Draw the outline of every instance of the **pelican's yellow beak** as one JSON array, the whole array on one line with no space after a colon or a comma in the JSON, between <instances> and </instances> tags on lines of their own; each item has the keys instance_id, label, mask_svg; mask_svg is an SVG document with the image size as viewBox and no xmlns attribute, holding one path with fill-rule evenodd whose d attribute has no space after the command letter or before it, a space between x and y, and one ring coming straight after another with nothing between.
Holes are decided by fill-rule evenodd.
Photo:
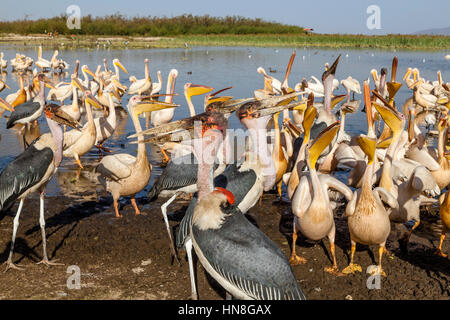
<instances>
[{"instance_id":1,"label":"pelican's yellow beak","mask_svg":"<svg viewBox=\"0 0 450 320\"><path fill-rule=\"evenodd\" d=\"M117 93L117 89L113 90L110 92L109 93L120 101L122 100L122 99L118 92Z\"/></svg>"},{"instance_id":2,"label":"pelican's yellow beak","mask_svg":"<svg viewBox=\"0 0 450 320\"><path fill-rule=\"evenodd\" d=\"M56 89L53 85L52 80L46 76L43 77L44 82L44 86L51 89ZM39 81L38 82L39 84Z\"/></svg>"},{"instance_id":3,"label":"pelican's yellow beak","mask_svg":"<svg viewBox=\"0 0 450 320\"><path fill-rule=\"evenodd\" d=\"M4 86L8 89L12 89L8 86L10 85L5 84L7 83L1 80L0 81L0 82L4 84Z\"/></svg>"},{"instance_id":4,"label":"pelican's yellow beak","mask_svg":"<svg viewBox=\"0 0 450 320\"><path fill-rule=\"evenodd\" d=\"M94 78L96 78L95 74L87 67L86 67L82 69L84 70L82 71L84 71L90 75Z\"/></svg>"},{"instance_id":5,"label":"pelican's yellow beak","mask_svg":"<svg viewBox=\"0 0 450 320\"><path fill-rule=\"evenodd\" d=\"M417 70L413 70L413 79L415 83L417 80Z\"/></svg>"},{"instance_id":6,"label":"pelican's yellow beak","mask_svg":"<svg viewBox=\"0 0 450 320\"><path fill-rule=\"evenodd\" d=\"M138 116L143 113L146 112L150 112L171 108L172 108L180 106L176 104L167 103L160 101L146 101L144 102L140 102L135 105L133 109L133 112Z\"/></svg>"},{"instance_id":7,"label":"pelican's yellow beak","mask_svg":"<svg viewBox=\"0 0 450 320\"><path fill-rule=\"evenodd\" d=\"M373 105L385 122L393 132L393 136L396 137L401 133L403 121L398 114L397 114L391 109L383 105L379 105L379 104L374 102Z\"/></svg>"},{"instance_id":8,"label":"pelican's yellow beak","mask_svg":"<svg viewBox=\"0 0 450 320\"><path fill-rule=\"evenodd\" d=\"M277 104L278 106L282 106L287 105L291 102L295 100L296 101L298 101L298 96L295 96L288 99L284 100ZM285 91L283 88L283 95L288 95L292 93L297 92L291 88L287 88Z\"/></svg>"},{"instance_id":9,"label":"pelican's yellow beak","mask_svg":"<svg viewBox=\"0 0 450 320\"><path fill-rule=\"evenodd\" d=\"M377 148L384 149L388 148L391 143L393 138L392 137L388 137L390 138L387 138L383 140L377 142L376 147Z\"/></svg>"},{"instance_id":10,"label":"pelican's yellow beak","mask_svg":"<svg viewBox=\"0 0 450 320\"><path fill-rule=\"evenodd\" d=\"M436 101L437 104L444 105L448 103L449 101L448 97L444 97L439 99Z\"/></svg>"},{"instance_id":11,"label":"pelican's yellow beak","mask_svg":"<svg viewBox=\"0 0 450 320\"><path fill-rule=\"evenodd\" d=\"M386 84L389 96L389 100L391 104L393 100L398 91L402 85L402 83L398 82L387 82Z\"/></svg>"},{"instance_id":12,"label":"pelican's yellow beak","mask_svg":"<svg viewBox=\"0 0 450 320\"><path fill-rule=\"evenodd\" d=\"M186 92L189 97L195 96L198 95L202 95L211 92L215 88L203 85L196 85L192 84L187 88Z\"/></svg>"},{"instance_id":13,"label":"pelican's yellow beak","mask_svg":"<svg viewBox=\"0 0 450 320\"><path fill-rule=\"evenodd\" d=\"M115 60L115 65L121 68L124 72L128 74L128 72L125 67L121 64L121 62L117 60L116 62Z\"/></svg>"},{"instance_id":14,"label":"pelican's yellow beak","mask_svg":"<svg viewBox=\"0 0 450 320\"><path fill-rule=\"evenodd\" d=\"M12 106L7 102L1 98L0 99L0 107L8 111L12 112L14 111L14 107Z\"/></svg>"},{"instance_id":15,"label":"pelican's yellow beak","mask_svg":"<svg viewBox=\"0 0 450 320\"><path fill-rule=\"evenodd\" d=\"M373 132L374 134L374 126L372 110L372 104L370 94L370 90L369 85L367 81L364 81L363 89L363 93L366 110L367 121L368 127L368 132L372 135Z\"/></svg>"},{"instance_id":16,"label":"pelican's yellow beak","mask_svg":"<svg viewBox=\"0 0 450 320\"><path fill-rule=\"evenodd\" d=\"M377 73L375 69L372 69L371 72L373 79L376 83L377 80Z\"/></svg>"},{"instance_id":17,"label":"pelican's yellow beak","mask_svg":"<svg viewBox=\"0 0 450 320\"><path fill-rule=\"evenodd\" d=\"M408 68L408 69L403 78L403 82L404 81L408 78L412 71L412 69Z\"/></svg>"},{"instance_id":18,"label":"pelican's yellow beak","mask_svg":"<svg viewBox=\"0 0 450 320\"><path fill-rule=\"evenodd\" d=\"M307 143L309 139L310 135L310 131L314 123L317 112L316 108L312 106L309 106L306 110L304 116L304 118L302 124L304 131L304 142L302 143Z\"/></svg>"},{"instance_id":19,"label":"pelican's yellow beak","mask_svg":"<svg viewBox=\"0 0 450 320\"><path fill-rule=\"evenodd\" d=\"M268 77L264 77L264 91L269 91L267 92L274 93L273 88L271 84L273 80Z\"/></svg>"},{"instance_id":20,"label":"pelican's yellow beak","mask_svg":"<svg viewBox=\"0 0 450 320\"><path fill-rule=\"evenodd\" d=\"M375 158L376 140L376 138L372 138L367 136L368 135L359 135L361 136L357 137L357 142L360 147L364 153L368 156L368 165L372 164Z\"/></svg>"},{"instance_id":21,"label":"pelican's yellow beak","mask_svg":"<svg viewBox=\"0 0 450 320\"><path fill-rule=\"evenodd\" d=\"M95 107L95 108L99 109L103 109L103 107L99 101L91 94L87 94L85 98L85 103Z\"/></svg>"},{"instance_id":22,"label":"pelican's yellow beak","mask_svg":"<svg viewBox=\"0 0 450 320\"><path fill-rule=\"evenodd\" d=\"M306 110L307 106L306 100L304 100L300 102L301 103L297 105L291 110L296 110L300 112L300 114Z\"/></svg>"},{"instance_id":23,"label":"pelican's yellow beak","mask_svg":"<svg viewBox=\"0 0 450 320\"><path fill-rule=\"evenodd\" d=\"M75 77L73 77L71 82L73 86L78 87L76 88L80 89L84 94L86 90L81 84Z\"/></svg>"},{"instance_id":24,"label":"pelican's yellow beak","mask_svg":"<svg viewBox=\"0 0 450 320\"><path fill-rule=\"evenodd\" d=\"M334 96L331 100L331 109L332 109L339 103L344 100L344 99L347 95L345 94L343 95Z\"/></svg>"},{"instance_id":25,"label":"pelican's yellow beak","mask_svg":"<svg viewBox=\"0 0 450 320\"><path fill-rule=\"evenodd\" d=\"M207 105L205 106L207 106L212 103L217 102L225 102L230 100L234 97L230 96L223 96L221 97L217 97L209 98L207 101Z\"/></svg>"},{"instance_id":26,"label":"pelican's yellow beak","mask_svg":"<svg viewBox=\"0 0 450 320\"><path fill-rule=\"evenodd\" d=\"M338 121L328 127L318 135L314 141L309 149L308 159L310 170L315 170L315 166L318 158L323 151L332 141L336 135L340 128L340 122Z\"/></svg>"}]
</instances>

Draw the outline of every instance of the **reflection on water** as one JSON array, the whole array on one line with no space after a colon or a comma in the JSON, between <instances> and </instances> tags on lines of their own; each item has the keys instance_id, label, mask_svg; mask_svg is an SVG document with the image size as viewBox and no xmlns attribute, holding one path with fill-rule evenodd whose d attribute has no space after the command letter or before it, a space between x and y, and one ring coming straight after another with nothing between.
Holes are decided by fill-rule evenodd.
<instances>
[{"instance_id":1,"label":"reflection on water","mask_svg":"<svg viewBox=\"0 0 450 320\"><path fill-rule=\"evenodd\" d=\"M201 47L190 49L161 49L117 50L83 49L60 50L61 57L73 67L77 58L81 65L86 64L92 71L102 64L105 57L108 61L108 67L112 69L111 60L118 57L130 74L120 73L120 81L127 86L131 85L128 79L132 74L139 79L144 77L144 59L148 57L152 80L157 78L157 70L162 72L164 92L170 69L175 68L180 72L176 82L175 92L181 94L174 97L174 103L181 104L176 110L174 119L180 119L188 116L189 112L184 99L183 90L184 83L205 84L218 89L233 86L228 92L236 98L246 98L252 96L254 90L263 88L263 77L256 71L259 66L272 71L270 75L283 80L287 63L294 48ZM430 80L437 80L436 70L441 70L443 78L448 81L450 74L449 62L444 59L446 52L378 50L367 50L296 48L297 53L289 80L291 88L304 77L308 80L313 75L320 79L326 62L332 63L338 54L342 55L336 74L338 80L345 79L350 75L361 82L369 77L371 68L379 70L384 66L390 70L393 56L397 55L399 59L397 82L404 75L408 67L419 67L421 77ZM72 159L64 159L58 173L48 186L47 190L49 194L82 195L86 197L95 196L100 187L90 171L101 158L98 149L94 148L81 159L86 166L77 180L77 167ZM127 136L135 130L124 108L118 108L118 125L115 134L103 145L115 153L129 153L135 155L137 145L128 143ZM0 123L1 146L0 151L0 164L1 168L23 151L23 137L17 129L6 130L6 119L1 116ZM351 135L366 132L366 123L365 114L359 111L346 117L346 129ZM150 185L162 170L158 166L161 161L160 148L147 145L148 156L153 167ZM19 89L18 74L10 72L2 72L0 76L11 88L0 93L3 98ZM48 131L45 119L41 116L38 126L26 131L26 142L30 142L40 134ZM399 107L411 96L411 92L404 84L397 95L396 102ZM69 81L70 73L48 73L49 77L56 83L60 81ZM8 60L15 56L17 50L12 46L0 46ZM37 58L37 47L32 47L19 50L24 54L33 58ZM198 113L202 111L203 96L194 96L192 100ZM242 128L236 116L230 116L230 128ZM29 83L32 73L28 72L25 78L25 86ZM341 85L334 94L347 93ZM43 56L51 56L53 51L44 50ZM124 95L123 106L127 104L129 95ZM361 99L361 95L356 95L355 99Z\"/></svg>"}]
</instances>

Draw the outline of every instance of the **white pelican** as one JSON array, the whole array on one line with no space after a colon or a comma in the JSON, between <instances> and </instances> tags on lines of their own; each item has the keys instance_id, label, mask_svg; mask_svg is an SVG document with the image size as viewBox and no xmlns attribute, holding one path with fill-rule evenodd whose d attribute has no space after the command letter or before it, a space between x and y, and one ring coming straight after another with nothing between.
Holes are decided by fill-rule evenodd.
<instances>
[{"instance_id":1,"label":"white pelican","mask_svg":"<svg viewBox=\"0 0 450 320\"><path fill-rule=\"evenodd\" d=\"M361 88L360 84L358 80L353 78L350 76L349 76L345 79L341 80L340 84L341 83L347 91L348 96L347 98L347 102L351 101L350 100L350 93L353 92L353 101L354 99L354 93L361 94Z\"/></svg>"},{"instance_id":2,"label":"white pelican","mask_svg":"<svg viewBox=\"0 0 450 320\"><path fill-rule=\"evenodd\" d=\"M55 50L52 58L50 62L51 64L51 68L54 70L60 71L60 72L69 68L69 67L68 63L67 63L61 59L57 59L58 54L59 54L58 50Z\"/></svg>"},{"instance_id":3,"label":"white pelican","mask_svg":"<svg viewBox=\"0 0 450 320\"><path fill-rule=\"evenodd\" d=\"M90 91L85 91L77 79L72 79L77 87L84 92L85 98L85 105L88 121L81 131L73 130L64 133L64 139L63 154L65 157L69 157L74 158L79 167L83 168L79 157L86 153L95 145L96 137L96 128L94 123L94 119L92 114L91 105L93 105L98 108L102 108L99 102L91 95Z\"/></svg>"},{"instance_id":4,"label":"white pelican","mask_svg":"<svg viewBox=\"0 0 450 320\"><path fill-rule=\"evenodd\" d=\"M1 92L6 88L11 89L6 83L5 81L1 80L0 81L0 92Z\"/></svg>"},{"instance_id":5,"label":"white pelican","mask_svg":"<svg viewBox=\"0 0 450 320\"><path fill-rule=\"evenodd\" d=\"M44 69L50 69L51 67L50 61L46 60L47 59L42 58L42 48L43 47L39 46L38 51L38 58L36 62L35 61L35 65L41 69L41 71L44 71Z\"/></svg>"},{"instance_id":6,"label":"white pelican","mask_svg":"<svg viewBox=\"0 0 450 320\"><path fill-rule=\"evenodd\" d=\"M95 145L100 149L106 150L101 146L109 137L111 137L114 132L117 125L116 118L116 111L114 103L112 99L113 92L107 93L108 99L108 117L98 117L94 119L94 123L96 128L96 138Z\"/></svg>"},{"instance_id":7,"label":"white pelican","mask_svg":"<svg viewBox=\"0 0 450 320\"><path fill-rule=\"evenodd\" d=\"M8 65L8 61L4 59L3 60L4 54L3 52L0 52L0 71L4 70L4 69L6 70Z\"/></svg>"},{"instance_id":8,"label":"white pelican","mask_svg":"<svg viewBox=\"0 0 450 320\"><path fill-rule=\"evenodd\" d=\"M49 92L47 96L47 100L60 101L61 105L63 105L63 101L71 97L74 99L74 97L72 97L72 92L73 92L71 83L68 83L63 81L57 84L56 84L55 88L49 90ZM76 60L74 69L73 74L75 78L78 78L79 60ZM78 96L78 98L82 98L82 91Z\"/></svg>"},{"instance_id":9,"label":"white pelican","mask_svg":"<svg viewBox=\"0 0 450 320\"><path fill-rule=\"evenodd\" d=\"M175 108L168 108L166 109L159 110L151 113L151 124L155 127L169 122L173 119L174 113ZM172 68L169 74L166 88L166 92L167 96L165 98L165 103L172 103L176 80L178 76L178 71Z\"/></svg>"},{"instance_id":10,"label":"white pelican","mask_svg":"<svg viewBox=\"0 0 450 320\"><path fill-rule=\"evenodd\" d=\"M134 81L132 81L132 83L129 87L128 92L128 94L132 95L136 94L141 95L150 89L152 85L152 81L150 76L148 62L149 64L149 62L148 58L144 60L145 66L145 75L143 79L136 80L134 76ZM131 82L131 77L130 76L130 80Z\"/></svg>"},{"instance_id":11,"label":"white pelican","mask_svg":"<svg viewBox=\"0 0 450 320\"><path fill-rule=\"evenodd\" d=\"M71 116L74 120L79 121L81 117L81 113L80 111L78 99L77 88L73 80L74 78L75 80L75 75L72 75L71 79L72 79L71 85L72 89L72 98L73 96L72 104L68 105L62 105L61 108L64 112Z\"/></svg>"},{"instance_id":12,"label":"white pelican","mask_svg":"<svg viewBox=\"0 0 450 320\"><path fill-rule=\"evenodd\" d=\"M113 79L110 78L114 77L118 81L120 81L120 72L119 68L121 68L124 72L128 74L128 72L126 69L117 58L113 60L113 64L115 71L116 72L109 77L105 78L105 82L109 83L108 82Z\"/></svg>"}]
</instances>

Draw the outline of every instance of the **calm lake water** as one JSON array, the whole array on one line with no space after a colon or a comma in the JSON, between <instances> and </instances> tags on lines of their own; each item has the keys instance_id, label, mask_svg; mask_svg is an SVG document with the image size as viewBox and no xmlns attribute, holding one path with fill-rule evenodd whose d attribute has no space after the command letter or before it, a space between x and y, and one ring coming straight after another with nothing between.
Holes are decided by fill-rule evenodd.
<instances>
[{"instance_id":1,"label":"calm lake water","mask_svg":"<svg viewBox=\"0 0 450 320\"><path fill-rule=\"evenodd\" d=\"M183 85L188 82L212 86L217 90L230 86L234 86L224 94L240 98L252 97L254 89L263 88L263 77L255 71L261 65L269 74L269 68L277 71L270 74L282 81L293 48L198 47L190 49L170 49L114 50L96 49L60 50L58 57L70 63L69 71L72 72L75 60L79 59L81 65L86 64L93 72L105 57L108 61L108 66L112 68L112 59L118 58L127 69L128 75L121 71L120 81L129 87L129 76L133 75L139 79L144 77L144 59L148 58L152 80L157 81L157 70L161 71L163 79L163 93L166 87L167 79L170 69L175 68L179 73L174 91L181 95L174 97L174 102L180 104L175 113L174 119L180 119L189 115L183 92ZM370 71L373 67L379 72L382 67L391 68L392 58L396 55L400 58L396 80L400 82L408 67L418 67L421 76L428 80L437 80L436 70L441 70L444 80L449 81L450 75L450 61L443 58L448 52L440 51L427 52L423 51L367 50L296 48L297 53L289 80L291 88L304 77L309 80L312 75L320 79L326 62L333 63L338 54L342 55L336 74L338 80L345 79L350 75L361 82L370 76ZM77 167L72 159L65 159L56 175L48 185L47 193L51 195L63 194L68 196L83 194L87 197L96 197L96 192L103 188L94 182L90 173L100 158L97 149L93 147L92 151L82 157L82 162L85 167L80 178L75 180ZM0 151L0 169L24 150L17 130L6 130L6 119L2 117L0 121L1 146ZM120 115L119 126L114 135L104 145L115 152L135 154L137 145L127 144L127 136L134 133L134 126L123 111ZM367 131L365 113L358 112L348 116L346 120L346 131L352 134L363 133ZM14 47L2 45L0 51L3 51L8 62L18 51L37 60L37 46L19 50ZM162 170L158 166L161 158L156 152L158 148L147 145L150 160L153 166L152 176L149 187ZM2 99L19 88L16 75L10 72L11 68L8 65L9 74L3 74L3 78L12 89L5 89L0 95ZM411 95L411 91L404 84L398 93L396 99L397 106L401 106ZM198 113L203 111L203 96L192 97ZM41 116L40 125L35 134L48 132L45 119ZM231 128L241 127L237 118L232 114L229 124ZM50 60L54 50L43 50L43 58ZM122 99L125 107L130 96L126 94ZM335 94L346 93L341 85ZM355 95L355 99L362 99L361 95ZM371 78L371 89L374 84ZM141 125L145 126L144 119ZM143 191L139 196L145 195Z\"/></svg>"}]
</instances>

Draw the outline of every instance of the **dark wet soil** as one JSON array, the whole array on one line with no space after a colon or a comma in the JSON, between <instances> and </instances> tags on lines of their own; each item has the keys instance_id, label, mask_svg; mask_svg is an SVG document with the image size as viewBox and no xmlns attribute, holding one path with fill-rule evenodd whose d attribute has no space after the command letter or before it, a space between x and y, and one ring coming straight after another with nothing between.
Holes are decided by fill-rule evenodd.
<instances>
[{"instance_id":1,"label":"dark wet soil","mask_svg":"<svg viewBox=\"0 0 450 320\"><path fill-rule=\"evenodd\" d=\"M0 299L190 299L189 272L184 250L179 252L181 267L176 262L172 264L167 234L160 211L162 199L149 204L145 198L137 199L143 215L135 216L129 199L123 199L121 211L123 218L117 219L113 217L112 199L105 193L96 201L63 197L46 198L46 226L49 259L57 259L65 265L48 267L35 263L42 259L42 245L39 221L39 199L34 196L25 202L20 221L13 261L25 267L24 271L10 270L3 274L4 264L0 273ZM363 273L339 277L324 272L323 268L331 264L328 254L329 242L309 242L300 236L297 242L297 253L308 260L306 264L292 267L297 278L308 299L450 299L450 260L433 254L439 239L440 223L438 214L424 213L422 224L412 236L408 254L401 251L398 240L407 230L403 225L393 226L387 247L393 256L383 258L383 266L388 278L381 278L380 289L369 290L366 285L369 274L365 273L367 267L378 262L378 248L359 246L354 261L362 266ZM275 194L266 194L261 205L256 205L249 213L249 218L279 246L289 257L293 216L289 204L277 204ZM339 268L344 268L348 263L350 245L346 219L338 214L336 218L337 231L336 240L336 251ZM17 208L17 202L8 213L0 213L0 264L7 260L11 239L14 214ZM226 293L207 275L201 266L197 264L198 291L201 299L223 299ZM170 217L170 224L175 232L184 211L189 199L182 199L169 206L169 211L179 211ZM81 274L81 289L68 289L67 281L71 274L67 272L71 265L79 266ZM444 244L444 252L450 252L450 245L447 239Z\"/></svg>"}]
</instances>

